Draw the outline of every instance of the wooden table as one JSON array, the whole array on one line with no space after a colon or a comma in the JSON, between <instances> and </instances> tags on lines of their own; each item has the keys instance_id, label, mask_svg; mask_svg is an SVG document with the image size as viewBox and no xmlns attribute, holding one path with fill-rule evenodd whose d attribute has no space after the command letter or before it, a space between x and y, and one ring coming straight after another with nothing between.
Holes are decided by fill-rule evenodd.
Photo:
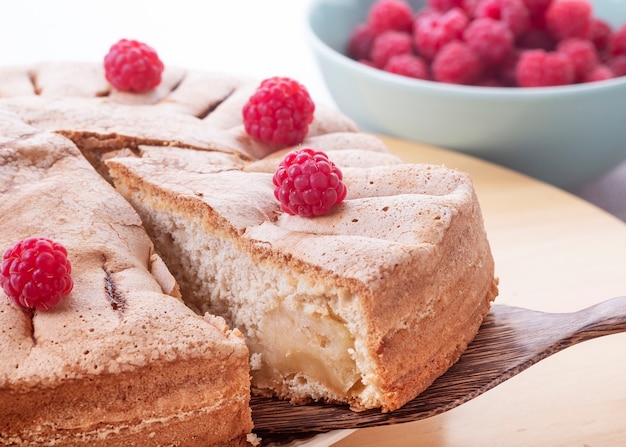
<instances>
[{"instance_id":1,"label":"wooden table","mask_svg":"<svg viewBox=\"0 0 626 447\"><path fill-rule=\"evenodd\" d=\"M435 163L469 172L473 177L481 204L500 279L500 294L496 302L551 312L573 311L615 296L626 295L626 225L616 218L568 193L497 166L456 153L385 138L391 148L406 161ZM430 447L541 446L590 446L594 447L626 445L626 333L605 337L580 344L552 356L476 399L444 414L425 420L392 426L360 429L332 445L336 447L387 447L426 446Z\"/></svg>"}]
</instances>

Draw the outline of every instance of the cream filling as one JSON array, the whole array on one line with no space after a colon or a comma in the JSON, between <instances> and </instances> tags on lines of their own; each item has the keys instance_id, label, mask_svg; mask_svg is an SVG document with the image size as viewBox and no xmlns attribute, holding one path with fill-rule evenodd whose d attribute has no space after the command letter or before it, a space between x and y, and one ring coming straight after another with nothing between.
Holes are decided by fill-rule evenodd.
<instances>
[{"instance_id":1,"label":"cream filling","mask_svg":"<svg viewBox=\"0 0 626 447\"><path fill-rule=\"evenodd\" d=\"M355 338L346 319L355 312L356 300L346 291L315 282L306 275L274 268L267 262L253 260L251 256L237 248L235 241L226 235L214 235L193 218L179 216L169 211L157 211L158 205L147 209L137 199L134 204L142 216L154 238L157 248L181 285L183 296L190 306L200 313L208 312L224 317L230 326L239 329L244 335L251 354L252 387L285 398L296 400L307 399L337 401L360 401L359 394L364 389L363 374L357 364Z\"/></svg>"},{"instance_id":2,"label":"cream filling","mask_svg":"<svg viewBox=\"0 0 626 447\"><path fill-rule=\"evenodd\" d=\"M292 300L286 300L259 322L255 337L249 338L249 345L252 351L260 354L260 362L254 366L253 383L257 388L282 389L287 383L291 388L301 386L318 384L328 389L329 394L338 396L347 394L352 387L359 382L360 376L351 355L354 349L354 341L344 322L332 314L327 307L320 307Z\"/></svg>"}]
</instances>

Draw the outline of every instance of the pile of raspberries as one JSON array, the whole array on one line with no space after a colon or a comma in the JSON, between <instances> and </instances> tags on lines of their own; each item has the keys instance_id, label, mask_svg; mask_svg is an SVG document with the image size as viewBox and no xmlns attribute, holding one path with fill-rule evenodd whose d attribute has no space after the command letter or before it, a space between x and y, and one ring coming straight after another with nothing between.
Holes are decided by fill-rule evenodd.
<instances>
[{"instance_id":1,"label":"pile of raspberries","mask_svg":"<svg viewBox=\"0 0 626 447\"><path fill-rule=\"evenodd\" d=\"M501 87L536 87L565 85L598 81L626 75L626 24L615 30L605 21L594 16L593 8L589 0L427 0L425 7L415 12L407 0L377 0L369 9L367 19L352 30L347 47L348 56L369 66L408 77L455 84Z\"/></svg>"}]
</instances>

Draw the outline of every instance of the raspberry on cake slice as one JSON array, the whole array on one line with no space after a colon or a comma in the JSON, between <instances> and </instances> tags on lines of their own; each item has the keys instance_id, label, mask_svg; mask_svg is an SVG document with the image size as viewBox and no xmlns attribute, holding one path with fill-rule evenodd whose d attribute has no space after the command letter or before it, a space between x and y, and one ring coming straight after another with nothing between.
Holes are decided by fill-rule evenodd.
<instances>
[{"instance_id":1,"label":"raspberry on cake slice","mask_svg":"<svg viewBox=\"0 0 626 447\"><path fill-rule=\"evenodd\" d=\"M18 241L4 252L0 266L0 284L9 298L18 305L26 308L46 310L58 304L60 300L69 294L73 287L73 280L71 276L71 263L68 258L67 250L62 244L45 237L31 237Z\"/></svg>"},{"instance_id":2,"label":"raspberry on cake slice","mask_svg":"<svg viewBox=\"0 0 626 447\"><path fill-rule=\"evenodd\" d=\"M336 205L345 199L347 190L342 180L342 172L328 157L326 153L308 148L303 148L288 153L278 167L272 179L275 187L274 194L281 204L281 209L288 214L304 216L317 216L327 214Z\"/></svg>"}]
</instances>

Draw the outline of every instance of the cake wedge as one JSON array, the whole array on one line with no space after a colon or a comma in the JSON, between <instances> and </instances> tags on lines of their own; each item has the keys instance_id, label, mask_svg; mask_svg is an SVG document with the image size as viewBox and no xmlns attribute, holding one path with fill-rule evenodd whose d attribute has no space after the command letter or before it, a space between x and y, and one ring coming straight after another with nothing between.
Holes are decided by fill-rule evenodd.
<instances>
[{"instance_id":1,"label":"cake wedge","mask_svg":"<svg viewBox=\"0 0 626 447\"><path fill-rule=\"evenodd\" d=\"M284 214L273 195L272 172L264 172L257 162L243 168L214 164L209 160L202 166L195 155L188 163L183 150L177 160L118 156L106 162L116 188L138 212L156 246L179 283L187 304L199 313L209 312L223 316L230 326L242 331L250 352L253 393L287 399L296 404L318 401L348 404L355 411L372 408L393 411L418 395L457 360L478 329L498 291L493 261L474 187L468 175L439 166L392 163L381 166L362 166L368 155L350 148L356 161L352 167L348 156L342 157L344 180L348 188L347 199L325 216L306 218Z\"/></svg>"}]
</instances>

